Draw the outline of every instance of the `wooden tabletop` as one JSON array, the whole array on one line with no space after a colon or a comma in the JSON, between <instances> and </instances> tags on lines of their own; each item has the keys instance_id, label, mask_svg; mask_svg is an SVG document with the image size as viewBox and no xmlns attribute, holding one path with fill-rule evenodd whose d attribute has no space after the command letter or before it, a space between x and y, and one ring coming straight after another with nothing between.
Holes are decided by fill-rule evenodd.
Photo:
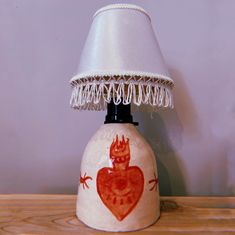
<instances>
[{"instance_id":1,"label":"wooden tabletop","mask_svg":"<svg viewBox=\"0 0 235 235\"><path fill-rule=\"evenodd\" d=\"M91 229L82 224L75 216L75 208L76 196L72 195L0 195L0 234L43 234L47 235L54 234L58 235L65 234L80 234L84 235L103 234L118 234L114 233L103 232ZM235 234L235 197L161 197L161 216L158 222L154 225L146 229L137 232L123 233L124 235L128 234L159 235L178 234L193 235L198 234L202 235L207 234Z\"/></svg>"}]
</instances>

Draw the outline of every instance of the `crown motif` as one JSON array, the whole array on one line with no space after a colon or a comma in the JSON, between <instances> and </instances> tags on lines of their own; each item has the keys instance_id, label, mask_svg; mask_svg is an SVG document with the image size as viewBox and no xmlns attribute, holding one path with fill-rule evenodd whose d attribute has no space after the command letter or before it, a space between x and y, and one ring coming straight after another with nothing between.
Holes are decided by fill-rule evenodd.
<instances>
[{"instance_id":1,"label":"crown motif","mask_svg":"<svg viewBox=\"0 0 235 235\"><path fill-rule=\"evenodd\" d=\"M122 163L128 161L129 163L130 157L130 153L129 140L127 137L125 141L124 135L122 135L122 138L119 142L118 135L116 135L116 139L114 139L110 147L110 158L114 161L112 162L118 163Z\"/></svg>"}]
</instances>

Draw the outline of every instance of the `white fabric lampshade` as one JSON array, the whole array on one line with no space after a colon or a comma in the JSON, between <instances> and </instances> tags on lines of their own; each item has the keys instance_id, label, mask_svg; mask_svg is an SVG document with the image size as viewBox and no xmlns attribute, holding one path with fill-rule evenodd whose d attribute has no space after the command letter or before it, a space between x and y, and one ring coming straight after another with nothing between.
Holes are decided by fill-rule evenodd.
<instances>
[{"instance_id":1,"label":"white fabric lampshade","mask_svg":"<svg viewBox=\"0 0 235 235\"><path fill-rule=\"evenodd\" d=\"M166 107L173 108L173 101L171 91L173 87L173 81L169 76L155 35L151 23L151 19L144 9L134 5L126 4L114 4L102 8L95 13L93 20L81 57L77 74L70 80L73 90L70 102L72 107L77 109L102 110L106 108L106 103L112 99L116 105L122 102L125 104L131 103L139 106L143 104L152 106L154 108Z\"/></svg>"}]
</instances>

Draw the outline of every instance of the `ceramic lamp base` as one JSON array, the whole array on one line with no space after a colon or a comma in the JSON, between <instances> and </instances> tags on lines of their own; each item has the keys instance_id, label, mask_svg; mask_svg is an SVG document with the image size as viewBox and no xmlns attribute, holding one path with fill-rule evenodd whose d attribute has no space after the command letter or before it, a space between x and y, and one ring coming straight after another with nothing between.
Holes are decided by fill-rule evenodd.
<instances>
[{"instance_id":1,"label":"ceramic lamp base","mask_svg":"<svg viewBox=\"0 0 235 235\"><path fill-rule=\"evenodd\" d=\"M77 206L76 216L85 224L95 229L107 231L119 232L139 230L154 224L160 216L160 205L156 161L152 149L137 130L133 124L122 124L117 123L113 124L103 124L91 139L87 145L82 159L81 166L80 183L78 191Z\"/></svg>"}]
</instances>

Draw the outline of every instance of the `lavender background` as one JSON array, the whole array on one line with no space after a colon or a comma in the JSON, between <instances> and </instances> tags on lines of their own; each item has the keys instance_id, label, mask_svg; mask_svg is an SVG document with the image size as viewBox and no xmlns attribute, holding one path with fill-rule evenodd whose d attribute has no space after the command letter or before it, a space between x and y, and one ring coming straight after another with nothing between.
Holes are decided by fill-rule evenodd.
<instances>
[{"instance_id":1,"label":"lavender background","mask_svg":"<svg viewBox=\"0 0 235 235\"><path fill-rule=\"evenodd\" d=\"M75 74L80 55L91 21L93 13L102 6L118 2L113 0L94 1L62 0L0 0L0 193L76 193L79 176L80 161L86 143L104 120L105 112L76 112L69 108L69 101L71 92L68 81ZM139 129L152 145L157 156L160 182L160 194L165 195L235 195L235 79L235 2L231 0L181 0L175 1L169 0L121 1L138 4L146 9L149 13L163 53L171 74L175 81L175 107L173 111L160 112L153 115L153 120L148 113L135 113L135 119L140 122Z\"/></svg>"}]
</instances>

